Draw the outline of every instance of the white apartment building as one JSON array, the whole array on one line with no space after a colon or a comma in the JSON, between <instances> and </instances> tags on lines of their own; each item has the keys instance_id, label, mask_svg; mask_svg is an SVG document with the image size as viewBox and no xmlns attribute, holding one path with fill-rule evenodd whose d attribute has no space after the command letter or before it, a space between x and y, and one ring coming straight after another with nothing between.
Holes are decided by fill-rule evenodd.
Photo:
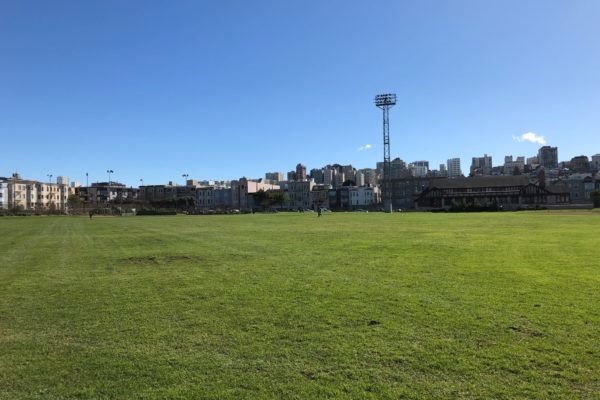
<instances>
[{"instance_id":1,"label":"white apartment building","mask_svg":"<svg viewBox=\"0 0 600 400\"><path fill-rule=\"evenodd\" d=\"M365 175L361 170L357 170L355 174L355 185L358 186L364 186L365 184Z\"/></svg>"},{"instance_id":2,"label":"white apartment building","mask_svg":"<svg viewBox=\"0 0 600 400\"><path fill-rule=\"evenodd\" d=\"M411 173L414 177L426 177L429 171L429 162L427 161L416 161L414 162L409 164L409 169Z\"/></svg>"},{"instance_id":3,"label":"white apartment building","mask_svg":"<svg viewBox=\"0 0 600 400\"><path fill-rule=\"evenodd\" d=\"M8 182L4 181L0 181L0 209L8 209Z\"/></svg>"},{"instance_id":4,"label":"white apartment building","mask_svg":"<svg viewBox=\"0 0 600 400\"><path fill-rule=\"evenodd\" d=\"M367 207L378 203L379 199L379 188L377 187L361 186L363 187L349 187L349 198L350 206L353 208Z\"/></svg>"},{"instance_id":5,"label":"white apartment building","mask_svg":"<svg viewBox=\"0 0 600 400\"><path fill-rule=\"evenodd\" d=\"M450 178L462 176L462 173L460 163L460 158L452 158L447 160L447 174Z\"/></svg>"}]
</instances>

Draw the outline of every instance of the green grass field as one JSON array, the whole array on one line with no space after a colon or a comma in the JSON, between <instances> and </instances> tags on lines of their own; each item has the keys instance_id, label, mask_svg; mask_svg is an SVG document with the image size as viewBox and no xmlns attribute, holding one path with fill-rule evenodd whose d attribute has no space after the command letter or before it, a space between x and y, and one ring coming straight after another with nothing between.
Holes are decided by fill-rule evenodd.
<instances>
[{"instance_id":1,"label":"green grass field","mask_svg":"<svg viewBox=\"0 0 600 400\"><path fill-rule=\"evenodd\" d=\"M515 399L600 398L600 213L583 211L456 214L409 213L389 215L377 213L299 214L106 218L54 217L0 218L0 399L107 398L311 399L324 398L389 399L404 398L472 398Z\"/></svg>"}]
</instances>

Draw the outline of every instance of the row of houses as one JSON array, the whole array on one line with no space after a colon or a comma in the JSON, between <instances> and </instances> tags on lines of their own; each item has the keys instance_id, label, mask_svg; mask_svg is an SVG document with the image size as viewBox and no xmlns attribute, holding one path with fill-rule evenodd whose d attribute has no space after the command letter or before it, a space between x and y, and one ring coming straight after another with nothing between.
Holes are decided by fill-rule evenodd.
<instances>
[{"instance_id":1,"label":"row of houses","mask_svg":"<svg viewBox=\"0 0 600 400\"><path fill-rule=\"evenodd\" d=\"M268 181L243 178L233 181L228 185L205 185L189 179L184 186L171 183L164 185L142 185L138 189L114 182L100 182L88 187L71 187L63 180L55 184L22 179L17 173L11 178L0 178L0 209L47 210L68 211L70 195L80 204L93 207L100 207L110 204L134 204L138 207L167 207L174 204L183 204L187 208L202 210L232 209L249 210L267 207L282 209L308 209L327 208L335 210L377 209L381 201L381 193L378 186L344 186L335 188L330 185L316 183L311 179L292 181L280 181L278 185ZM576 174L566 178L547 180L542 176L534 177L521 175L511 176L481 176L465 178L418 177L407 175L392 179L392 204L395 209L445 210L455 208L483 208L492 206L507 209L532 208L573 204L592 204L592 192L600 190L600 175ZM278 201L265 201L265 192L267 197Z\"/></svg>"},{"instance_id":2,"label":"row of houses","mask_svg":"<svg viewBox=\"0 0 600 400\"><path fill-rule=\"evenodd\" d=\"M149 204L184 198L193 198L195 202L195 207L200 210L221 209L232 209L249 210L265 207L258 193L263 192L273 195L277 193L281 195L282 202L270 205L274 208L285 209L312 209L323 208L342 209L365 208L373 207L380 201L379 188L370 186L350 186L333 189L331 185L317 184L311 179L292 181L280 181L277 185L262 179L255 180L244 178L230 182L230 187L197 185L195 180L188 180L185 186L178 186L171 183L167 185L159 185L141 186L136 199Z\"/></svg>"}]
</instances>

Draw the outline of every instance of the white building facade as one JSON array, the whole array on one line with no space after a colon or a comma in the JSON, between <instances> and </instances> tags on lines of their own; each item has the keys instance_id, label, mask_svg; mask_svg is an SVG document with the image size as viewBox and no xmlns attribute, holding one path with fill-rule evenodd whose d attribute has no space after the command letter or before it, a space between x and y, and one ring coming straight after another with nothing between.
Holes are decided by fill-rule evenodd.
<instances>
[{"instance_id":1,"label":"white building facade","mask_svg":"<svg viewBox=\"0 0 600 400\"><path fill-rule=\"evenodd\" d=\"M447 176L452 178L453 177L457 177L462 176L462 174L460 162L460 158L452 158L447 160Z\"/></svg>"}]
</instances>

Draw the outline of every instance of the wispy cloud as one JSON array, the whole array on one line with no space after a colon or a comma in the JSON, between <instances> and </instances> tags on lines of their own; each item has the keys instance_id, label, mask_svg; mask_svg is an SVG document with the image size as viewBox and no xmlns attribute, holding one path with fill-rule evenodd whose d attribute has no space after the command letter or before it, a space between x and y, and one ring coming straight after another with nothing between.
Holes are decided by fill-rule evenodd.
<instances>
[{"instance_id":1,"label":"wispy cloud","mask_svg":"<svg viewBox=\"0 0 600 400\"><path fill-rule=\"evenodd\" d=\"M361 151L368 150L372 148L372 145L370 144L366 144L364 145L359 147L358 150Z\"/></svg>"},{"instance_id":2,"label":"wispy cloud","mask_svg":"<svg viewBox=\"0 0 600 400\"><path fill-rule=\"evenodd\" d=\"M518 142L526 142L535 143L543 145L547 144L546 143L544 136L539 135L533 132L529 132L525 133L520 136L514 136L513 134L513 140L517 141Z\"/></svg>"}]
</instances>

